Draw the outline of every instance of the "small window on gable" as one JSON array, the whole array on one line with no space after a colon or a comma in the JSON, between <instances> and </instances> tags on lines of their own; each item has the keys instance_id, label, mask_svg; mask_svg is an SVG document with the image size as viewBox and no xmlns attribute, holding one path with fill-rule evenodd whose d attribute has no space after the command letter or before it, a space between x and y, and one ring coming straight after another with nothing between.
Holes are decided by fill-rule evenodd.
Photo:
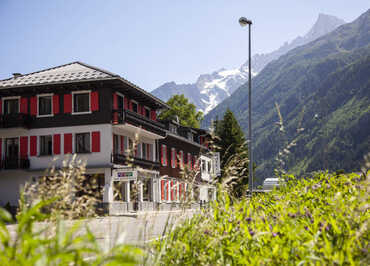
<instances>
[{"instance_id":1,"label":"small window on gable","mask_svg":"<svg viewBox=\"0 0 370 266\"><path fill-rule=\"evenodd\" d=\"M52 115L52 95L39 95L38 98L38 114L39 116L43 116Z\"/></svg>"},{"instance_id":2,"label":"small window on gable","mask_svg":"<svg viewBox=\"0 0 370 266\"><path fill-rule=\"evenodd\" d=\"M76 92L74 93L73 94L73 113L83 113L90 112L90 93L88 92Z\"/></svg>"},{"instance_id":3,"label":"small window on gable","mask_svg":"<svg viewBox=\"0 0 370 266\"><path fill-rule=\"evenodd\" d=\"M4 99L4 115L10 114L14 114L19 113L19 99Z\"/></svg>"},{"instance_id":4,"label":"small window on gable","mask_svg":"<svg viewBox=\"0 0 370 266\"><path fill-rule=\"evenodd\" d=\"M78 133L75 135L76 149L76 153L89 153L90 151L90 133Z\"/></svg>"},{"instance_id":5,"label":"small window on gable","mask_svg":"<svg viewBox=\"0 0 370 266\"><path fill-rule=\"evenodd\" d=\"M50 135L46 135L48 136L40 136L40 144L39 151L40 155L52 155L52 136Z\"/></svg>"}]
</instances>

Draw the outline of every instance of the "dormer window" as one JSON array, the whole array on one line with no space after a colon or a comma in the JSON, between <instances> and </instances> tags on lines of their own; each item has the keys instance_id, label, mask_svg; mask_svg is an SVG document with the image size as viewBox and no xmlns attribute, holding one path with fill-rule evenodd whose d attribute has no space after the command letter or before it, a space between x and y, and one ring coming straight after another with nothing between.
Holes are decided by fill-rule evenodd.
<instances>
[{"instance_id":1,"label":"dormer window","mask_svg":"<svg viewBox=\"0 0 370 266\"><path fill-rule=\"evenodd\" d=\"M73 92L73 113L89 113L90 111L90 92L88 91L75 91L77 92Z\"/></svg>"},{"instance_id":2,"label":"dormer window","mask_svg":"<svg viewBox=\"0 0 370 266\"><path fill-rule=\"evenodd\" d=\"M38 95L38 116L48 116L52 115L52 94L47 94L49 95Z\"/></svg>"},{"instance_id":3,"label":"dormer window","mask_svg":"<svg viewBox=\"0 0 370 266\"><path fill-rule=\"evenodd\" d=\"M15 114L19 113L19 97L14 97L16 98L11 97L13 98L8 98L3 100L4 102L4 115L11 114Z\"/></svg>"}]
</instances>

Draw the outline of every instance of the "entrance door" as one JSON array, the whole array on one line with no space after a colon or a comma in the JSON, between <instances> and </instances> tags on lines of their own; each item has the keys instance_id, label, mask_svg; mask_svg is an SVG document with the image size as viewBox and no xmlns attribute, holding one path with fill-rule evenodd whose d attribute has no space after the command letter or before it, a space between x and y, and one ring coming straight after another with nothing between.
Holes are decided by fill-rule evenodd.
<instances>
[{"instance_id":1,"label":"entrance door","mask_svg":"<svg viewBox=\"0 0 370 266\"><path fill-rule=\"evenodd\" d=\"M17 138L7 138L5 144L6 144L5 151L5 168L10 169L18 168L19 150L19 139Z\"/></svg>"}]
</instances>

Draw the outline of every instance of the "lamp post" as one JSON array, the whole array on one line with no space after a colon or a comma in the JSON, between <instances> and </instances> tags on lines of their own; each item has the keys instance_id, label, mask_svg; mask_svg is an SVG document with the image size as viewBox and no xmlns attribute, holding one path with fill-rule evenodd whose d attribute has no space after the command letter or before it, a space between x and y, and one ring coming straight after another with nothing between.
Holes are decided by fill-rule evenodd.
<instances>
[{"instance_id":1,"label":"lamp post","mask_svg":"<svg viewBox=\"0 0 370 266\"><path fill-rule=\"evenodd\" d=\"M253 186L253 169L252 148L252 132L251 107L252 103L251 98L251 29L252 21L245 18L246 17L241 17L239 20L239 24L244 28L247 24L249 27L249 58L248 60L249 64L248 68L249 76L249 80L248 84L249 88L248 107L248 116L249 114L248 120L249 124L248 129L248 137L249 167L249 180L248 185L251 196L252 198Z\"/></svg>"}]
</instances>

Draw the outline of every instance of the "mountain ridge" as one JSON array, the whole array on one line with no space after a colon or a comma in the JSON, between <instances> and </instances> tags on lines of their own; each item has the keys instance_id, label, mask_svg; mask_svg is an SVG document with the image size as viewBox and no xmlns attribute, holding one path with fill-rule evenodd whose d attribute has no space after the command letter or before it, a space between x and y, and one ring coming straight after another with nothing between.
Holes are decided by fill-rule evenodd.
<instances>
[{"instance_id":1,"label":"mountain ridge","mask_svg":"<svg viewBox=\"0 0 370 266\"><path fill-rule=\"evenodd\" d=\"M278 128L274 125L278 118L275 107L275 103L279 104L281 113L284 119L288 139L294 138L297 126L300 122L305 130L302 135L297 137L297 145L292 152L292 159L286 164L297 173L322 169L334 170L341 168L348 170L359 169L362 157L370 145L370 77L369 73L370 65L370 9L352 22L341 26L330 33L319 38L307 44L296 48L268 64L253 81L252 87L254 152L258 166L256 174L263 177L268 177L276 165L274 160L282 146L282 141ZM210 125L211 120L222 116L227 108L233 111L242 128L246 132L248 124L248 104L247 98L248 84L246 83L205 116L203 127Z\"/></svg>"},{"instance_id":2,"label":"mountain ridge","mask_svg":"<svg viewBox=\"0 0 370 266\"><path fill-rule=\"evenodd\" d=\"M196 105L197 109L206 114L234 92L238 88L248 80L248 60L238 68L230 69L221 68L211 73L201 74L194 83L182 84L178 84L174 82L167 82L151 92L153 94L166 102L173 94L184 94L192 103ZM270 62L277 59L288 51L298 46L317 38L343 24L345 21L330 15L319 14L315 23L303 37L299 36L292 41L286 43L278 49L270 53L260 54L255 54L252 58L252 76L254 77Z\"/></svg>"}]
</instances>

